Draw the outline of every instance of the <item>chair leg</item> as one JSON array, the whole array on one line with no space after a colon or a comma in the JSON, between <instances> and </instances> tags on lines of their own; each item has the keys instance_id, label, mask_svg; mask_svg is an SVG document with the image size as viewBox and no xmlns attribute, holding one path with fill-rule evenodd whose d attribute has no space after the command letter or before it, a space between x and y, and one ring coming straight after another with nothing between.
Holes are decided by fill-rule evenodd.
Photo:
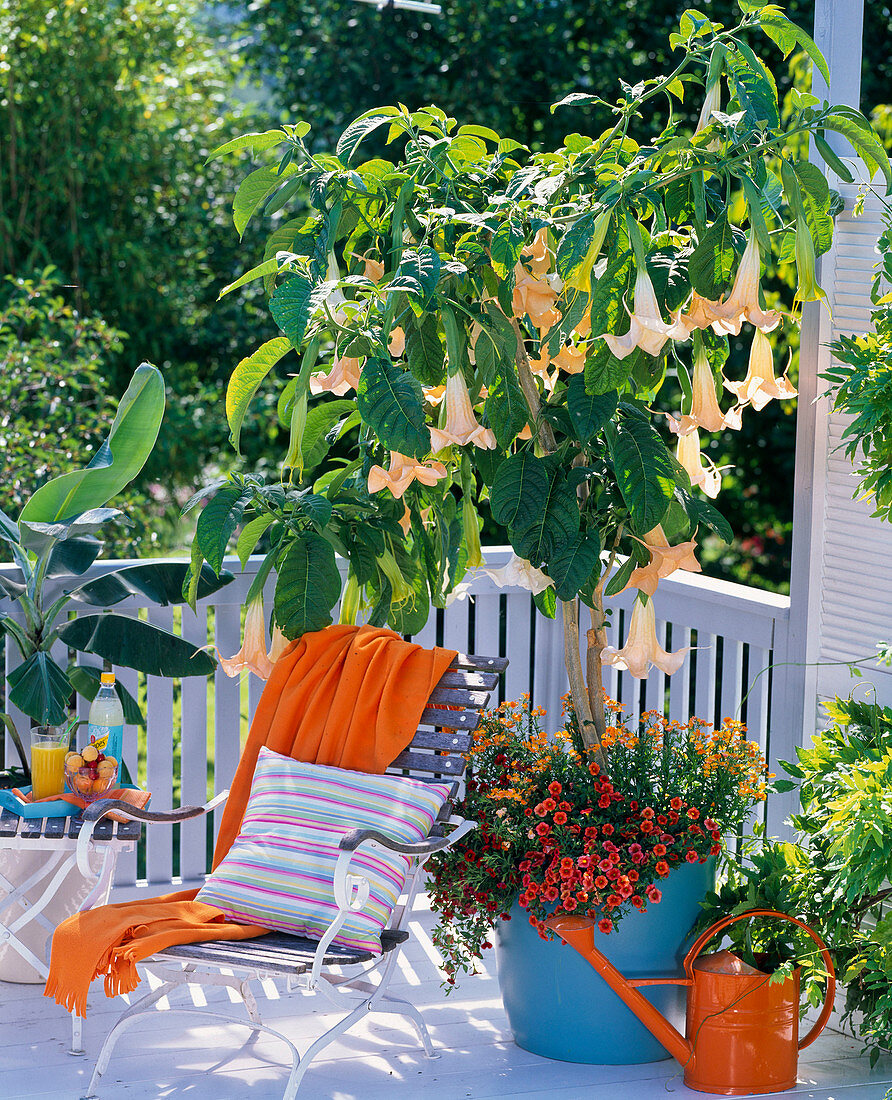
<instances>
[{"instance_id":1,"label":"chair leg","mask_svg":"<svg viewBox=\"0 0 892 1100\"><path fill-rule=\"evenodd\" d=\"M68 1053L74 1056L83 1056L85 1053L83 1042L83 1033L84 1017L79 1016L72 1012L71 1015L71 1046Z\"/></svg>"},{"instance_id":2,"label":"chair leg","mask_svg":"<svg viewBox=\"0 0 892 1100\"><path fill-rule=\"evenodd\" d=\"M426 1024L422 1015L418 1009L408 1001L384 993L381 998L369 1007L371 1011L396 1014L406 1017L413 1025L423 1046L426 1056L430 1059L436 1059L441 1056L436 1050Z\"/></svg>"}]
</instances>

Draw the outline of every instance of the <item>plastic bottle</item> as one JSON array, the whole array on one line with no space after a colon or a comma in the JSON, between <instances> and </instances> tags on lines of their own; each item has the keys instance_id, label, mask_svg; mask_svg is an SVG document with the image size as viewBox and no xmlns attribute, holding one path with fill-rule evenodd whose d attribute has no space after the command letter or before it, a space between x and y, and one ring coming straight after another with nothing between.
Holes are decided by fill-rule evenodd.
<instances>
[{"instance_id":1,"label":"plastic bottle","mask_svg":"<svg viewBox=\"0 0 892 1100\"><path fill-rule=\"evenodd\" d=\"M123 743L123 708L115 690L115 673L102 672L101 677L101 685L93 701L89 712L87 738L87 743L94 742L99 750L107 756L114 757L120 768Z\"/></svg>"}]
</instances>

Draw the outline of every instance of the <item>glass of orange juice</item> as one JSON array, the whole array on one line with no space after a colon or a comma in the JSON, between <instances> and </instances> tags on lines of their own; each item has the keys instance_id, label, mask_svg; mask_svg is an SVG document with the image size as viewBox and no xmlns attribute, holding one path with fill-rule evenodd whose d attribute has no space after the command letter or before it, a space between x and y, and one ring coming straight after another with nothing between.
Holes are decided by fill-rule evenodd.
<instances>
[{"instance_id":1,"label":"glass of orange juice","mask_svg":"<svg viewBox=\"0 0 892 1100\"><path fill-rule=\"evenodd\" d=\"M31 756L32 800L61 795L64 789L64 762L68 747L68 733L59 727L47 726L38 726L31 729Z\"/></svg>"}]
</instances>

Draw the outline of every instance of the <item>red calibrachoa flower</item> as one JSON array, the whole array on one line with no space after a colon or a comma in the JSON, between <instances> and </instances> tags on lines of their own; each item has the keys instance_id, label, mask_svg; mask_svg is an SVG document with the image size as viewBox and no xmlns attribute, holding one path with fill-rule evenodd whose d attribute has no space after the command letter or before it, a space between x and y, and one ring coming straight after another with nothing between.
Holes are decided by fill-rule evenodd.
<instances>
[{"instance_id":1,"label":"red calibrachoa flower","mask_svg":"<svg viewBox=\"0 0 892 1100\"><path fill-rule=\"evenodd\" d=\"M695 718L685 727L653 713L644 714L636 731L619 724L617 704L611 704L612 721L603 742L609 763L609 774L586 762L572 713L566 730L548 738L538 725L542 714L523 703L508 703L485 715L468 753L469 777L466 795L455 811L479 826L452 849L431 858L431 902L441 917L433 937L443 956L449 986L459 971L472 972L475 960L490 943L493 922L508 918L516 901L542 937L550 938L543 921L555 911L573 912L593 918L605 935L614 930L628 911L660 903L662 892L655 884L684 862L702 862L721 851L722 832L738 832L753 802L764 797L765 766L757 747L746 741L744 727L729 720L717 731Z\"/></svg>"}]
</instances>

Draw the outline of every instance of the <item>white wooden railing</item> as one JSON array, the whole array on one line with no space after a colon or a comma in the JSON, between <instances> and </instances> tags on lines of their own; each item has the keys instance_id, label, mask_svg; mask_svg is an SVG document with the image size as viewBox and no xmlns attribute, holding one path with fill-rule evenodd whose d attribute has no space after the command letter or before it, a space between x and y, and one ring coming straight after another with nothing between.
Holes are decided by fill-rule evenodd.
<instances>
[{"instance_id":1,"label":"white wooden railing","mask_svg":"<svg viewBox=\"0 0 892 1100\"><path fill-rule=\"evenodd\" d=\"M766 672L773 663L786 661L789 599L723 581L677 573L661 582L655 600L659 635L668 648L695 646L681 670L670 679L655 670L646 682L607 669L606 688L634 717L645 709L663 709L669 717L684 720L694 714L713 723L728 715L742 718L772 762L795 755L783 666ZM122 684L146 706L148 733L125 726L124 760L152 793L152 808L167 809L180 804L198 804L230 785L252 715L264 684L252 675L233 681L218 668L212 680L195 677L176 682L117 669ZM528 692L535 704L547 708L549 731L560 726L561 697L566 690L561 623L538 615L528 592L516 588L500 590L489 576L479 571L471 581L469 598L453 602L445 611L435 612L415 640L425 645L441 644L461 651L507 656L510 660L499 698L512 700ZM119 900L147 888L154 892L176 883L196 885L206 872L212 839L203 820L149 830L142 852L120 860L115 890ZM241 607L260 561L258 557L242 572L236 559L226 560L236 579L192 610L148 607L134 599L118 604L115 611L144 617L153 624L179 633L198 646L214 645L226 656L240 647ZM622 645L634 594L628 592L612 600L611 644ZM487 565L498 568L509 559L510 548L489 548L486 553ZM769 807L768 829L777 831L788 808L779 804L775 814ZM112 561L94 564L88 576L99 576L124 564ZM21 660L8 637L5 652L7 672ZM7 743L5 760L14 760L12 746ZM28 724L24 716L13 714L24 730ZM64 649L56 656L63 664L68 656Z\"/></svg>"}]
</instances>

